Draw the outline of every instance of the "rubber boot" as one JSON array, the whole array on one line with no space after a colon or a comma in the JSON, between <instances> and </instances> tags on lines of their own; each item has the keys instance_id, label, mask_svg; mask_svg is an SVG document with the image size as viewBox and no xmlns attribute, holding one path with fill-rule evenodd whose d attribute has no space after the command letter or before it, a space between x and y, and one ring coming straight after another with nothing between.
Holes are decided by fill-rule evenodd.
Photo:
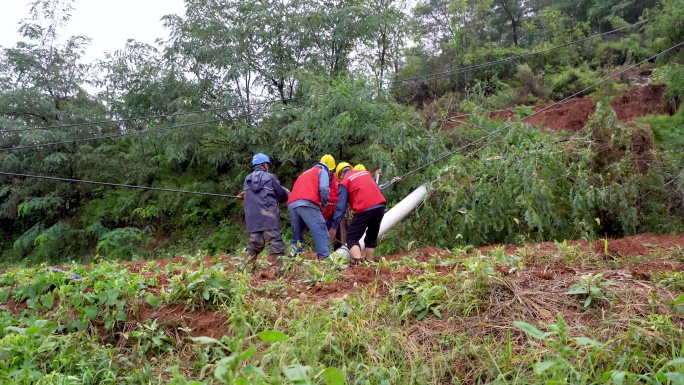
<instances>
[{"instance_id":1,"label":"rubber boot","mask_svg":"<svg viewBox=\"0 0 684 385\"><path fill-rule=\"evenodd\" d=\"M284 264L280 255L269 255L268 258L268 260L271 265L276 267L279 268L279 269L284 267Z\"/></svg>"},{"instance_id":2,"label":"rubber boot","mask_svg":"<svg viewBox=\"0 0 684 385\"><path fill-rule=\"evenodd\" d=\"M256 268L256 264L258 256L255 252L251 250L247 250L246 267L247 271L254 272L255 272Z\"/></svg>"},{"instance_id":3,"label":"rubber boot","mask_svg":"<svg viewBox=\"0 0 684 385\"><path fill-rule=\"evenodd\" d=\"M269 255L267 260L271 263L265 270L260 273L260 276L265 279L275 279L281 275L284 267L284 263L282 261L281 256L273 255Z\"/></svg>"}]
</instances>

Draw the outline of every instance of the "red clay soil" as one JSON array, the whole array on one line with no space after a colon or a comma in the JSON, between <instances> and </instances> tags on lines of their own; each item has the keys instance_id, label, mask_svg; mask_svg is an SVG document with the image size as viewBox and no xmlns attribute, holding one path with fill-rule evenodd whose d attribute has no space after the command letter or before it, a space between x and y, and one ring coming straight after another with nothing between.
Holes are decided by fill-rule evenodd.
<instances>
[{"instance_id":1,"label":"red clay soil","mask_svg":"<svg viewBox=\"0 0 684 385\"><path fill-rule=\"evenodd\" d=\"M624 94L620 98L612 99L611 104L612 108L616 111L618 119L622 121L628 121L635 117L640 117L652 114L659 114L674 115L676 111L671 104L664 105L663 98L667 87L663 85L650 85L640 88L633 88Z\"/></svg>"},{"instance_id":2,"label":"red clay soil","mask_svg":"<svg viewBox=\"0 0 684 385\"><path fill-rule=\"evenodd\" d=\"M370 288L369 295L386 294L394 282L423 272L420 267L406 266L397 271L392 271L388 266L354 266L341 271L341 277L329 284L319 283L310 288L300 281L290 281L285 298L297 297L311 303L322 303L351 294L364 287ZM143 304L130 321L144 323L155 318L166 325L174 325L190 328L192 336L206 336L219 337L228 332L226 315L208 310L198 309L185 312L183 304L165 304L155 310L147 304ZM643 234L617 239L607 239L607 257L616 258L629 256L646 255L657 251L674 247L684 248L684 233L675 236ZM684 271L684 263L664 261L662 262L648 262L627 268L626 272L631 274L636 279L649 279L653 273L672 271ZM581 269L559 265L557 266L528 266L529 273L525 276L540 280L552 280L579 274ZM535 255L553 255L559 253L559 248L553 242L519 245L505 245L505 253L514 254L524 250ZM403 254L376 256L390 260L409 257L422 262L435 261L451 252L430 247ZM600 255L604 254L605 244L603 240L594 241L591 248L588 241L567 241L566 246L584 252L592 251ZM283 298L272 298L270 293L262 288L264 283L271 280L258 273L252 275L251 285L256 289L252 295L271 298L277 301ZM227 270L232 269L236 256L208 256L204 258L205 264L228 263ZM144 274L155 274L159 280L159 286L148 288L155 293L168 284L168 275L162 271L156 273L146 272ZM24 303L20 303L10 298L7 306L11 312L18 313L27 307ZM123 263L133 272L139 272L149 260ZM182 257L177 257L171 260L155 260L158 265L165 266L169 263L188 262ZM508 267L499 266L497 270L506 276L514 271ZM437 266L436 271L446 274L455 267L451 266L442 267ZM498 245L480 247L479 251L485 253L490 251Z\"/></svg>"},{"instance_id":3,"label":"red clay soil","mask_svg":"<svg viewBox=\"0 0 684 385\"><path fill-rule=\"evenodd\" d=\"M633 236L617 239L608 238L607 242L608 250L608 255L618 257L645 255L664 248L666 249L675 246L680 247L684 246L684 234L679 234L675 236L665 235L639 234ZM588 241L583 240L572 240L567 242L567 246L574 247L583 252L589 252L591 248L594 253L604 254L605 244L603 240L594 241L590 249ZM527 244L523 246L534 250L534 254L541 254L558 253L558 248L554 242L543 242L545 243ZM524 245L506 245L505 254L514 254ZM494 245L478 248L482 253L487 252L501 245Z\"/></svg>"},{"instance_id":4,"label":"red clay soil","mask_svg":"<svg viewBox=\"0 0 684 385\"><path fill-rule=\"evenodd\" d=\"M667 88L663 85L648 85L643 87L632 88L620 97L612 100L611 105L616 112L619 121L629 121L636 117L641 117L653 114L662 114L673 115L677 111L670 105L664 105L662 98ZM525 121L531 125L546 128L556 131L568 130L573 131L579 131L585 126L596 107L594 101L587 97L569 100L542 112ZM512 110L489 113L490 117L500 119L504 121L515 121ZM540 111L551 104L544 104L532 108L535 112Z\"/></svg>"},{"instance_id":5,"label":"red clay soil","mask_svg":"<svg viewBox=\"0 0 684 385\"><path fill-rule=\"evenodd\" d=\"M378 271L377 266L353 266L342 271L340 278L329 284L316 283L311 289L299 281L287 282L296 289L287 289L287 297L298 297L313 303L319 303L342 297L356 291L361 287L370 286L376 283L390 283L420 272L409 266L393 272L387 267L383 267ZM641 234L618 239L607 239L607 256L615 258L648 254L661 249L667 249L675 246L684 248L684 233L676 236L645 234ZM173 319L182 319L187 325L200 333L220 324L223 319L217 324L210 324L216 318L211 311L195 312L190 316L183 309L182 305L169 305L154 311L148 309L141 312L141 321L161 316ZM554 241L521 245L506 245L505 254L514 254L525 248L536 255L552 255L560 252ZM422 262L438 259L450 252L436 248L428 247L409 253L379 256L388 260L394 260L408 256ZM605 244L603 240L594 241L591 247L587 241L581 240L567 241L566 245L583 252L592 251L600 255L604 254ZM275 279L267 275L257 273L252 276L251 283L259 296L270 297L269 292L260 289L263 283ZM207 256L203 258L206 267L220 262L228 264L227 269L232 269L232 262L236 261L236 256ZM655 265L644 267L640 270L635 270L636 274L646 274L661 266L663 270L684 271L684 265ZM551 279L566 267L561 266L552 273L539 272L534 274L540 279ZM125 262L130 271L139 271L148 261ZM157 260L158 265L165 266L170 262L179 263L187 260L182 257L177 257L171 260ZM160 286L168 285L168 278L163 273L158 275ZM500 245L480 246L479 250L485 253ZM309 257L313 258L315 254L311 253ZM505 275L508 271L499 271ZM378 290L383 290L381 286Z\"/></svg>"},{"instance_id":6,"label":"red clay soil","mask_svg":"<svg viewBox=\"0 0 684 385\"><path fill-rule=\"evenodd\" d=\"M145 323L150 320L157 319L163 320L163 324L176 323L180 326L192 329L190 333L193 337L204 336L219 338L228 332L228 328L225 324L228 319L222 314L207 310L185 311L183 304L165 304L157 309L152 309L146 306L141 308L137 321L141 323Z\"/></svg>"},{"instance_id":7,"label":"red clay soil","mask_svg":"<svg viewBox=\"0 0 684 385\"><path fill-rule=\"evenodd\" d=\"M328 285L317 284L308 291L304 286L298 295L303 296L312 303L320 303L343 297L357 290L361 287L370 286L380 283L377 287L378 292L386 292L389 285L394 281L405 279L409 275L421 274L420 269L406 266L398 271L392 271L385 266L378 271L377 266L355 266L347 269L342 272L343 277ZM650 254L660 249L669 249L673 247L684 247L684 233L675 236L646 234L641 234L618 239L608 239L608 252L607 256L615 258ZM667 271L684 271L684 263L662 262L658 263L647 263L629 268L636 279L647 279L651 273ZM526 248L536 255L551 255L559 253L558 247L552 242L530 243L523 245L507 245L505 250L506 254L513 254L518 253L520 249ZM543 269L531 267L532 275L541 280L548 280L578 274L575 268L560 266L548 266ZM573 247L582 252L592 251L600 255L604 255L605 244L603 240L595 241L590 247L589 242L583 240L567 241L567 246ZM437 259L450 253L448 251L434 248L424 248L408 254L414 259L425 262ZM388 260L397 259L407 256L407 254L397 254L393 255L379 256ZM496 269L502 274L507 275L511 273L512 268L500 266ZM478 247L481 252L485 253L500 245ZM453 266L442 269L435 269L444 273L453 268Z\"/></svg>"}]
</instances>

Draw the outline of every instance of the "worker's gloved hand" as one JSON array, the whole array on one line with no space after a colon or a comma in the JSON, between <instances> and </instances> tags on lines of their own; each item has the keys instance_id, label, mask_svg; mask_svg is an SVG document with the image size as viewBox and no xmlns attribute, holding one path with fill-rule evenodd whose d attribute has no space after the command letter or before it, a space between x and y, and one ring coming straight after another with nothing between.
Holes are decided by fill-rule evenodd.
<instances>
[{"instance_id":1,"label":"worker's gloved hand","mask_svg":"<svg viewBox=\"0 0 684 385\"><path fill-rule=\"evenodd\" d=\"M331 241L334 241L336 234L336 229L332 228L329 231L329 237Z\"/></svg>"},{"instance_id":2,"label":"worker's gloved hand","mask_svg":"<svg viewBox=\"0 0 684 385\"><path fill-rule=\"evenodd\" d=\"M391 183L395 183L402 180L402 178L398 176L396 177L394 177L391 181Z\"/></svg>"},{"instance_id":3,"label":"worker's gloved hand","mask_svg":"<svg viewBox=\"0 0 684 385\"><path fill-rule=\"evenodd\" d=\"M244 192L242 192L235 198L239 200L244 200Z\"/></svg>"}]
</instances>

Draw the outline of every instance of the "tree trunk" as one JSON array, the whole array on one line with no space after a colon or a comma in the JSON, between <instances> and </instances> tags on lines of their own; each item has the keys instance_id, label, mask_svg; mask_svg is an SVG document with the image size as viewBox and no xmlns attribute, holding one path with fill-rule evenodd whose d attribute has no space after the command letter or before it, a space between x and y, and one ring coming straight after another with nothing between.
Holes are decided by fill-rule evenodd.
<instances>
[{"instance_id":1,"label":"tree trunk","mask_svg":"<svg viewBox=\"0 0 684 385\"><path fill-rule=\"evenodd\" d=\"M512 24L512 28L513 42L515 46L518 46L518 24L516 19L510 10L506 0L501 0L501 4L503 8L508 15L510 19Z\"/></svg>"}]
</instances>

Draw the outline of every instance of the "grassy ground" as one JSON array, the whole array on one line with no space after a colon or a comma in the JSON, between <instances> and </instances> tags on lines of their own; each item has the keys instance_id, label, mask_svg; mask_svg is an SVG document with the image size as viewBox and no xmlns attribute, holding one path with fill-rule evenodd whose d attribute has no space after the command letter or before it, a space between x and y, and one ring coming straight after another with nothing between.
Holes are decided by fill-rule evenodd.
<instances>
[{"instance_id":1,"label":"grassy ground","mask_svg":"<svg viewBox=\"0 0 684 385\"><path fill-rule=\"evenodd\" d=\"M129 383L329 384L622 383L683 384L684 260L681 238L665 241L644 240L630 248L613 247L631 243L621 240L597 241L591 245L576 242L450 251L426 250L383 258L375 265L346 268L344 262L332 260L320 265L302 259L292 260L281 279L241 272L234 258L203 256L126 263L102 262L88 266L75 265L62 267L68 274L41 268L9 270L0 275L0 376L4 383L82 384Z\"/></svg>"}]
</instances>

